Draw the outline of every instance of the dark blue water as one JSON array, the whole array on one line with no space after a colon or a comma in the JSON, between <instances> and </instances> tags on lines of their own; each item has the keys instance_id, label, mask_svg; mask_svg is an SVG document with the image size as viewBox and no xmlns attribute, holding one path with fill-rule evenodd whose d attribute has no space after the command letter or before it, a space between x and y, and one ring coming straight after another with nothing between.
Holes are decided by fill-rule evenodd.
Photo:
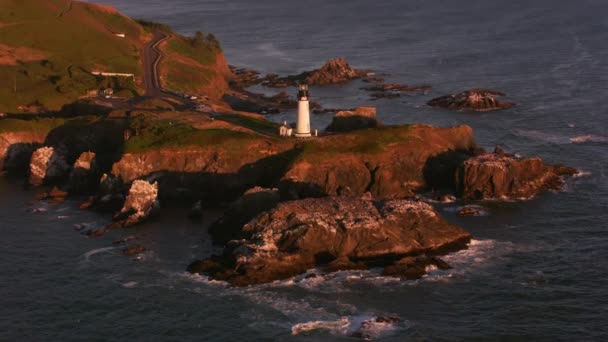
<instances>
[{"instance_id":1,"label":"dark blue water","mask_svg":"<svg viewBox=\"0 0 608 342\"><path fill-rule=\"evenodd\" d=\"M26 213L33 194L4 179L0 181L0 229L5 245L0 251L0 340L303 340L345 340L361 321L377 315L398 315L404 321L393 327L377 327L378 340L604 340L608 338L608 105L605 99L608 87L608 4L604 1L559 2L546 0L524 1L351 1L344 3L321 1L291 2L283 1L107 0L128 15L168 23L181 33L212 32L220 39L230 63L285 75L319 66L328 58L344 55L354 66L391 74L388 81L434 86L430 94L408 96L393 100L370 101L359 83L311 90L313 97L327 107L375 105L384 123L422 122L437 125L471 124L480 145L490 148L499 143L511 151L573 166L586 173L569 181L563 192L547 194L524 203L488 204L489 216L461 219L454 214L454 206L438 207L447 219L471 231L476 238L468 250L447 257L454 268L448 272L435 272L419 282L380 277L378 271L338 273L319 280L294 280L237 290L182 272L191 259L209 254L212 249L203 224L195 224L183 218L185 213L166 211L160 219L132 231L149 250L140 262L124 256L109 243L118 234L90 240L73 231L72 224L84 222L106 223L109 217L76 210L77 202L55 205L33 203L46 211L33 214ZM505 92L519 106L503 112L476 114L454 113L425 106L429 98L474 87L487 87ZM314 331L292 335L298 324L317 321ZM314 116L313 126L323 128L331 118Z\"/></svg>"}]
</instances>

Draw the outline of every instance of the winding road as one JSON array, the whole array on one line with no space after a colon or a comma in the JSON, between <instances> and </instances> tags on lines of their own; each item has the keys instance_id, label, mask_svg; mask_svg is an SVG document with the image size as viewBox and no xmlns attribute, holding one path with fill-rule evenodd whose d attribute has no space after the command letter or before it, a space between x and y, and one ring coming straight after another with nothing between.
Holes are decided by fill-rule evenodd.
<instances>
[{"instance_id":1,"label":"winding road","mask_svg":"<svg viewBox=\"0 0 608 342\"><path fill-rule=\"evenodd\" d=\"M154 32L152 40L144 45L143 49L142 58L144 69L143 77L146 90L146 96L155 97L160 97L168 95L162 89L160 80L159 65L163 57L163 55L158 46L164 41L170 37L170 36L158 30Z\"/></svg>"}]
</instances>

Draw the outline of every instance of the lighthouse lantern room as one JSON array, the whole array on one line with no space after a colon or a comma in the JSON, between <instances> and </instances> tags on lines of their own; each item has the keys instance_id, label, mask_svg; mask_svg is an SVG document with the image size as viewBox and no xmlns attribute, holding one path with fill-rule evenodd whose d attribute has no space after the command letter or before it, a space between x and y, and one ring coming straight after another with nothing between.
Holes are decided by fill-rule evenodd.
<instances>
[{"instance_id":1,"label":"lighthouse lantern room","mask_svg":"<svg viewBox=\"0 0 608 342\"><path fill-rule=\"evenodd\" d=\"M311 137L310 121L309 98L309 90L308 85L304 84L300 84L298 88L298 107L296 128L295 137Z\"/></svg>"}]
</instances>

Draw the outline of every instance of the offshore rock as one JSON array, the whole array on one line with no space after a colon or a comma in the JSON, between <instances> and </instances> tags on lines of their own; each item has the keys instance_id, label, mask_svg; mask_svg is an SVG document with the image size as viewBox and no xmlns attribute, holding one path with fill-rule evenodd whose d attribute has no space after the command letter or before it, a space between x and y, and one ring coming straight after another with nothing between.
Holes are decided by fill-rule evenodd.
<instances>
[{"instance_id":1,"label":"offshore rock","mask_svg":"<svg viewBox=\"0 0 608 342\"><path fill-rule=\"evenodd\" d=\"M367 70L361 70L352 68L344 58L336 58L327 61L320 69L316 69L311 71L307 71L297 75L293 75L285 77L279 77L276 75L268 75L262 83L263 86L279 88L291 86L295 86L300 83L305 83L309 85L318 85L320 86L343 83L366 76L370 72Z\"/></svg>"},{"instance_id":2,"label":"offshore rock","mask_svg":"<svg viewBox=\"0 0 608 342\"><path fill-rule=\"evenodd\" d=\"M158 213L160 208L158 200L158 183L150 183L144 180L135 180L132 184L123 206L119 213L114 216L115 223L111 224L108 228L116 228L133 226L142 222L152 216Z\"/></svg>"},{"instance_id":3,"label":"offshore rock","mask_svg":"<svg viewBox=\"0 0 608 342\"><path fill-rule=\"evenodd\" d=\"M48 181L53 181L58 180L66 176L70 168L65 159L59 150L56 150L52 147L41 147L35 151L32 155L30 163L30 176L29 181L31 185L39 186Z\"/></svg>"},{"instance_id":4,"label":"offshore rock","mask_svg":"<svg viewBox=\"0 0 608 342\"><path fill-rule=\"evenodd\" d=\"M572 176L578 171L570 167L546 165L541 158L531 158L518 160L510 155L500 154L486 154L468 159L458 168L456 176L457 194L466 200L501 199L511 198L520 199L528 199L547 190L559 190L563 184L562 176Z\"/></svg>"},{"instance_id":5,"label":"offshore rock","mask_svg":"<svg viewBox=\"0 0 608 342\"><path fill-rule=\"evenodd\" d=\"M209 229L210 234L216 243L225 243L230 240L234 239L241 238L242 227L257 215L273 208L280 202L280 197L278 189L270 189L259 187L255 187L246 191L241 197L231 204L222 217L212 224Z\"/></svg>"},{"instance_id":6,"label":"offshore rock","mask_svg":"<svg viewBox=\"0 0 608 342\"><path fill-rule=\"evenodd\" d=\"M434 99L428 102L428 105L435 107L440 107L460 111L490 111L510 108L514 106L515 103L499 101L495 98L503 96L506 94L497 91L480 89L473 89L461 93L444 96Z\"/></svg>"},{"instance_id":7,"label":"offshore rock","mask_svg":"<svg viewBox=\"0 0 608 342\"><path fill-rule=\"evenodd\" d=\"M358 107L353 111L340 111L336 113L330 125L326 129L327 131L340 132L345 132L359 129L374 128L381 126L377 119L375 107Z\"/></svg>"},{"instance_id":8,"label":"offshore rock","mask_svg":"<svg viewBox=\"0 0 608 342\"><path fill-rule=\"evenodd\" d=\"M443 220L431 206L426 203L406 200L397 200L377 202L351 197L327 197L318 199L307 199L280 203L276 208L260 215L243 227L243 239L230 241L222 255L193 263L189 268L190 272L207 274L214 279L227 281L238 286L270 282L300 274L313 267L326 265L337 259L348 260L347 268L362 262L368 267L385 266L390 265L407 256L439 255L465 248L471 237L466 231Z\"/></svg>"}]
</instances>

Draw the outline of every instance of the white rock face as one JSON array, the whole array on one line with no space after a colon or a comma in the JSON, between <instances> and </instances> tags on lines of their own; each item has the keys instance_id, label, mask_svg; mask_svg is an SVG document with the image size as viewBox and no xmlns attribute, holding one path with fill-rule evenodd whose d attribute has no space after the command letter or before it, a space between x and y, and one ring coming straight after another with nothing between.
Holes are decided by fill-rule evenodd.
<instances>
[{"instance_id":1,"label":"white rock face","mask_svg":"<svg viewBox=\"0 0 608 342\"><path fill-rule=\"evenodd\" d=\"M45 179L59 178L65 175L69 170L69 166L61 155L52 147L41 147L32 154L30 165L30 184L36 186L42 185Z\"/></svg>"},{"instance_id":2,"label":"white rock face","mask_svg":"<svg viewBox=\"0 0 608 342\"><path fill-rule=\"evenodd\" d=\"M158 197L158 182L150 183L144 180L135 180L132 184L122 209L116 217L114 217L120 221L115 225L125 227L134 225L147 218L159 208Z\"/></svg>"}]
</instances>

